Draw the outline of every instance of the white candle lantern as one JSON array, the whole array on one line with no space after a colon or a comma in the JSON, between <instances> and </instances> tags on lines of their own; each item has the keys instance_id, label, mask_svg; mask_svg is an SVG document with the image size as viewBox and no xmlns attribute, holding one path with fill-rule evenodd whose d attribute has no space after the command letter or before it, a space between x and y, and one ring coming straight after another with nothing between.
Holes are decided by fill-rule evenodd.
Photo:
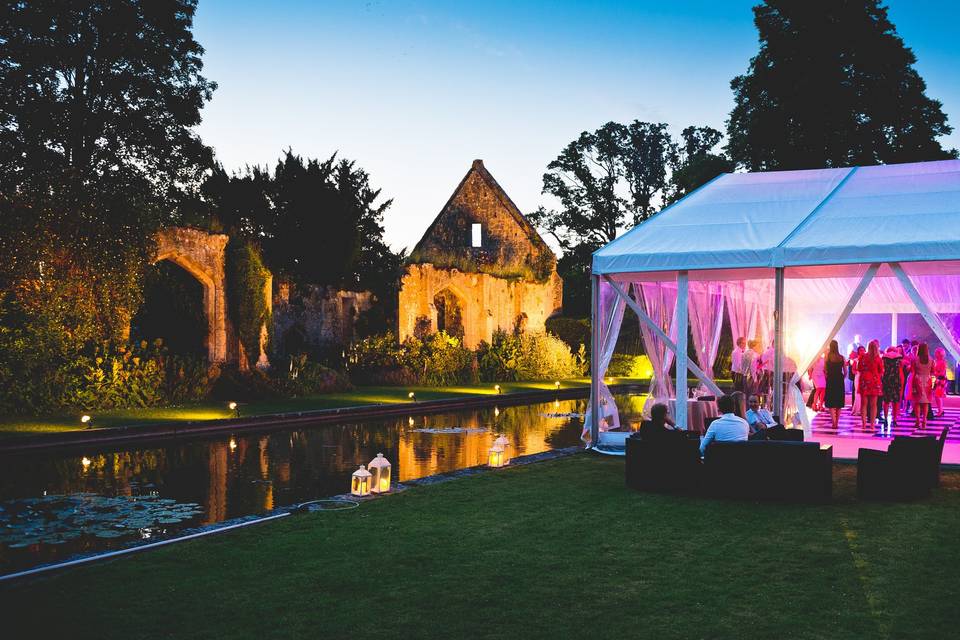
<instances>
[{"instance_id":1,"label":"white candle lantern","mask_svg":"<svg viewBox=\"0 0 960 640\"><path fill-rule=\"evenodd\" d=\"M371 471L372 475L372 480L371 491L374 493L385 493L390 491L391 479L391 465L382 453L378 453L375 459L369 463L368 467Z\"/></svg>"},{"instance_id":2,"label":"white candle lantern","mask_svg":"<svg viewBox=\"0 0 960 640\"><path fill-rule=\"evenodd\" d=\"M503 446L495 445L489 450L488 462L488 466L492 468L499 468L504 466L505 462Z\"/></svg>"},{"instance_id":3,"label":"white candle lantern","mask_svg":"<svg viewBox=\"0 0 960 640\"><path fill-rule=\"evenodd\" d=\"M498 448L499 446L502 451L502 464L498 466L504 466L509 463L510 459L506 452L510 445L509 441L502 433L494 440L493 445Z\"/></svg>"},{"instance_id":4,"label":"white candle lantern","mask_svg":"<svg viewBox=\"0 0 960 640\"><path fill-rule=\"evenodd\" d=\"M366 469L364 465L360 465L359 469L352 474L351 494L357 496L368 496L370 493L371 480L372 474L368 471Z\"/></svg>"}]
</instances>

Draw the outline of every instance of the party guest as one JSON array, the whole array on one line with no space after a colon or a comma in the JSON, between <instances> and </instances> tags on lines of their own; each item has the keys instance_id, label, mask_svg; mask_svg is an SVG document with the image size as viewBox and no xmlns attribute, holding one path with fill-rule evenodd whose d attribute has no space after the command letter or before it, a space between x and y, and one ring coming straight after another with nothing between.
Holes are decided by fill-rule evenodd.
<instances>
[{"instance_id":1,"label":"party guest","mask_svg":"<svg viewBox=\"0 0 960 640\"><path fill-rule=\"evenodd\" d=\"M748 439L749 427L746 420L735 415L735 401L732 395L724 395L717 399L718 410L722 415L711 423L700 444L700 453L702 457L712 441L744 441Z\"/></svg>"},{"instance_id":2,"label":"party guest","mask_svg":"<svg viewBox=\"0 0 960 640\"><path fill-rule=\"evenodd\" d=\"M861 398L861 417L862 427L865 431L867 425L875 426L877 415L877 401L882 392L883 363L879 353L879 344L876 339L869 342L867 353L858 358L857 367L860 378L858 391Z\"/></svg>"}]
</instances>

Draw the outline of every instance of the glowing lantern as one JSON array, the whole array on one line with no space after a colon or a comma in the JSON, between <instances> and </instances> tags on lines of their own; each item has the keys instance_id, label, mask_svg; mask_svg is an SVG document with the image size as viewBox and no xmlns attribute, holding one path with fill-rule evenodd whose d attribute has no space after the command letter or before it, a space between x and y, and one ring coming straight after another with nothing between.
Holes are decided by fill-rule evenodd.
<instances>
[{"instance_id":1,"label":"glowing lantern","mask_svg":"<svg viewBox=\"0 0 960 640\"><path fill-rule=\"evenodd\" d=\"M357 496L368 496L370 492L371 479L372 475L369 471L367 471L364 465L360 465L359 469L352 474L351 494Z\"/></svg>"},{"instance_id":2,"label":"glowing lantern","mask_svg":"<svg viewBox=\"0 0 960 640\"><path fill-rule=\"evenodd\" d=\"M488 466L492 468L499 468L504 466L505 464L504 450L502 446L498 445L494 445L489 451L488 462Z\"/></svg>"},{"instance_id":3,"label":"glowing lantern","mask_svg":"<svg viewBox=\"0 0 960 640\"><path fill-rule=\"evenodd\" d=\"M509 461L510 457L506 455L506 451L510 444L509 440L501 433L494 441L493 445L496 447L500 447L503 452L503 465L506 465Z\"/></svg>"},{"instance_id":4,"label":"glowing lantern","mask_svg":"<svg viewBox=\"0 0 960 640\"><path fill-rule=\"evenodd\" d=\"M371 491L374 493L385 493L390 491L391 477L391 465L382 453L378 453L375 459L369 463L368 467L372 473L372 482Z\"/></svg>"}]
</instances>

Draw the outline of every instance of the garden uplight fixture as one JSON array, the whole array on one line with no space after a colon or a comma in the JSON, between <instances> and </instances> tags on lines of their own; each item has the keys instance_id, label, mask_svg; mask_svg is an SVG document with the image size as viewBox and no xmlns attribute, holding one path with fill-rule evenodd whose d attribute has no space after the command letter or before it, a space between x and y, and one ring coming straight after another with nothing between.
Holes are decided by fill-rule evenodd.
<instances>
[{"instance_id":1,"label":"garden uplight fixture","mask_svg":"<svg viewBox=\"0 0 960 640\"><path fill-rule=\"evenodd\" d=\"M81 415L81 423L85 424L88 428L90 427L90 423L92 419L90 415Z\"/></svg>"},{"instance_id":2,"label":"garden uplight fixture","mask_svg":"<svg viewBox=\"0 0 960 640\"><path fill-rule=\"evenodd\" d=\"M240 417L239 406L237 402L233 401L231 401L228 405L229 409L235 413L235 417L239 418Z\"/></svg>"},{"instance_id":3,"label":"garden uplight fixture","mask_svg":"<svg viewBox=\"0 0 960 640\"><path fill-rule=\"evenodd\" d=\"M385 493L390 491L391 475L391 465L382 453L378 453L375 459L369 463L368 467L372 473L372 484L371 491L378 494Z\"/></svg>"},{"instance_id":4,"label":"garden uplight fixture","mask_svg":"<svg viewBox=\"0 0 960 640\"><path fill-rule=\"evenodd\" d=\"M556 381L555 384L555 388L558 390L560 390L561 385L560 381Z\"/></svg>"},{"instance_id":5,"label":"garden uplight fixture","mask_svg":"<svg viewBox=\"0 0 960 640\"><path fill-rule=\"evenodd\" d=\"M501 388L499 384L496 384L495 387L494 387L498 395L502 393Z\"/></svg>"},{"instance_id":6,"label":"garden uplight fixture","mask_svg":"<svg viewBox=\"0 0 960 640\"><path fill-rule=\"evenodd\" d=\"M351 494L357 496L369 496L370 493L371 473L367 471L364 465L360 465L359 469L352 474Z\"/></svg>"},{"instance_id":7,"label":"garden uplight fixture","mask_svg":"<svg viewBox=\"0 0 960 640\"><path fill-rule=\"evenodd\" d=\"M415 402L416 400L415 392L412 391L408 393L408 397L411 401Z\"/></svg>"}]
</instances>

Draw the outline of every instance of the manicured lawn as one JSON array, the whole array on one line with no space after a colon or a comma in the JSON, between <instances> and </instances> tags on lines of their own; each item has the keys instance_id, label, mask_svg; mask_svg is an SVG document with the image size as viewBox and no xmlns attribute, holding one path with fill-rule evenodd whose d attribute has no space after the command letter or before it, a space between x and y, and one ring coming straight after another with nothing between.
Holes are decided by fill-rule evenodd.
<instances>
[{"instance_id":1,"label":"manicured lawn","mask_svg":"<svg viewBox=\"0 0 960 640\"><path fill-rule=\"evenodd\" d=\"M777 505L636 493L623 488L623 460L580 455L570 458L414 489L346 511L295 515L278 522L179 545L27 583L0 586L5 633L22 624L10 637L147 638L377 637L436 638L944 638L955 637L960 617L955 586L960 565L960 472L948 472L934 498L915 504L873 504L854 501L854 466L835 467L836 496L832 505Z\"/></svg>"},{"instance_id":2,"label":"manicured lawn","mask_svg":"<svg viewBox=\"0 0 960 640\"><path fill-rule=\"evenodd\" d=\"M426 387L420 386L398 387L359 387L353 391L300 398L241 403L241 416L247 416L387 403L409 403L408 392L414 391L418 401L496 394L493 382L477 385L462 385L447 387ZM170 422L182 422L228 418L233 415L224 402L204 402L181 407L119 410L100 412L91 411L93 427L132 426ZM0 421L0 437L69 431L87 428L79 420L84 411L78 410L74 415L43 417L12 417ZM554 382L514 382L501 384L501 393L522 391L555 389ZM589 386L590 381L586 379L562 380L562 388ZM618 382L632 382L627 379L617 379Z\"/></svg>"}]
</instances>

